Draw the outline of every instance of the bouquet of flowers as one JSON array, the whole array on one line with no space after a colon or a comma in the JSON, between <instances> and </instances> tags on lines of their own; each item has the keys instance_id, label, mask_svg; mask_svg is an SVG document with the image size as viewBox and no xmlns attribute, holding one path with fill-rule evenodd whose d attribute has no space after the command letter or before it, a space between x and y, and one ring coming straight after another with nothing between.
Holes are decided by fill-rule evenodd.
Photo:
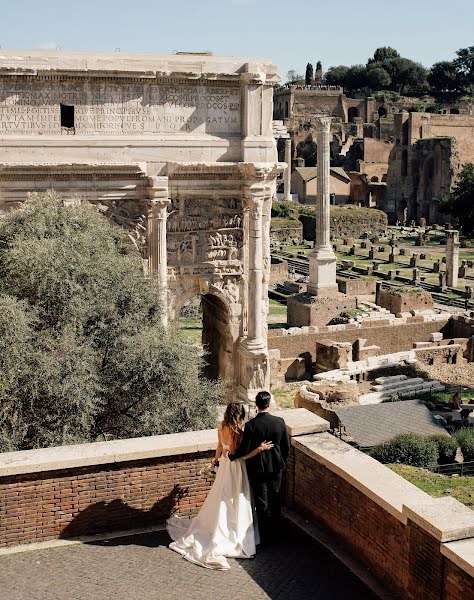
<instances>
[{"instance_id":1,"label":"bouquet of flowers","mask_svg":"<svg viewBox=\"0 0 474 600\"><path fill-rule=\"evenodd\" d=\"M208 480L213 482L216 476L218 465L218 461L217 463L211 462L202 468L200 472L200 475L204 477Z\"/></svg>"}]
</instances>

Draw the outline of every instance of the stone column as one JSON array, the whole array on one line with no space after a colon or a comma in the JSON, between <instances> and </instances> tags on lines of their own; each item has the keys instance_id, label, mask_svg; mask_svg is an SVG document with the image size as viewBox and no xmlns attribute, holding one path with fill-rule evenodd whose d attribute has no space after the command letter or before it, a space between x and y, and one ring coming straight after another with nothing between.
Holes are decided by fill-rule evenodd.
<instances>
[{"instance_id":1,"label":"stone column","mask_svg":"<svg viewBox=\"0 0 474 600\"><path fill-rule=\"evenodd\" d=\"M456 287L458 282L459 260L459 232L456 230L446 230L447 237L446 256L446 282L448 287Z\"/></svg>"},{"instance_id":2,"label":"stone column","mask_svg":"<svg viewBox=\"0 0 474 600\"><path fill-rule=\"evenodd\" d=\"M248 349L257 350L263 349L265 345L262 335L262 307L261 307L263 287L263 236L262 225L263 205L265 197L265 186L256 184L247 188L246 201L249 214L249 266L248 289L248 315L247 338L245 344Z\"/></svg>"},{"instance_id":3,"label":"stone column","mask_svg":"<svg viewBox=\"0 0 474 600\"><path fill-rule=\"evenodd\" d=\"M330 243L330 132L331 118L323 117L317 120L316 128L317 134L317 193L316 216L316 238L314 248L309 258L309 263L310 270L308 288L310 294L318 296L330 296L337 293L336 272L336 256Z\"/></svg>"},{"instance_id":4,"label":"stone column","mask_svg":"<svg viewBox=\"0 0 474 600\"><path fill-rule=\"evenodd\" d=\"M149 185L147 189L147 234L148 262L149 274L158 278L160 286L160 295L163 309L162 318L163 325L167 326L168 318L167 283L167 238L166 234L167 218L167 208L170 202L167 177L148 177Z\"/></svg>"},{"instance_id":5,"label":"stone column","mask_svg":"<svg viewBox=\"0 0 474 600\"><path fill-rule=\"evenodd\" d=\"M291 138L285 138L285 156L284 160L287 165L287 167L284 172L284 201L291 201Z\"/></svg>"},{"instance_id":6,"label":"stone column","mask_svg":"<svg viewBox=\"0 0 474 600\"><path fill-rule=\"evenodd\" d=\"M270 259L264 253L270 249L265 250L263 227L269 226L269 222L265 225L263 216L266 200L269 205L272 192L269 185L259 182L246 186L245 193L246 228L248 237L247 318L246 336L240 346L240 382L238 396L240 400L247 404L254 402L256 393L263 389L269 389L270 377L266 336L266 331L263 320L265 314L264 297L266 264Z\"/></svg>"}]
</instances>

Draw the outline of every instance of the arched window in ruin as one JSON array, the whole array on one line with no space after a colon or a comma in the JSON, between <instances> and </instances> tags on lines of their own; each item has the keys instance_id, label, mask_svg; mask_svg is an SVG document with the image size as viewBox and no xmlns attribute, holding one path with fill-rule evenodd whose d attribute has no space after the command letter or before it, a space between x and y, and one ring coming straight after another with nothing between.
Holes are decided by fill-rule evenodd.
<instances>
[{"instance_id":1,"label":"arched window in ruin","mask_svg":"<svg viewBox=\"0 0 474 600\"><path fill-rule=\"evenodd\" d=\"M408 134L409 120L407 119L402 125L402 145L408 145Z\"/></svg>"},{"instance_id":2,"label":"arched window in ruin","mask_svg":"<svg viewBox=\"0 0 474 600\"><path fill-rule=\"evenodd\" d=\"M408 174L408 153L406 149L403 149L401 157L401 175L403 176L407 176Z\"/></svg>"},{"instance_id":3,"label":"arched window in ruin","mask_svg":"<svg viewBox=\"0 0 474 600\"><path fill-rule=\"evenodd\" d=\"M288 101L285 101L285 118L288 118L289 116L289 106Z\"/></svg>"},{"instance_id":4,"label":"arched window in ruin","mask_svg":"<svg viewBox=\"0 0 474 600\"><path fill-rule=\"evenodd\" d=\"M348 122L353 122L355 118L359 117L359 112L357 108L355 107L350 107L348 110Z\"/></svg>"},{"instance_id":5,"label":"arched window in ruin","mask_svg":"<svg viewBox=\"0 0 474 600\"><path fill-rule=\"evenodd\" d=\"M374 183L378 183L379 182L379 178L377 176L373 176L370 181Z\"/></svg>"},{"instance_id":6,"label":"arched window in ruin","mask_svg":"<svg viewBox=\"0 0 474 600\"><path fill-rule=\"evenodd\" d=\"M458 108L451 108L450 110L450 114L460 114L460 112Z\"/></svg>"},{"instance_id":7,"label":"arched window in ruin","mask_svg":"<svg viewBox=\"0 0 474 600\"><path fill-rule=\"evenodd\" d=\"M378 109L378 114L380 118L388 116L387 115L387 110L384 106L380 106Z\"/></svg>"}]
</instances>

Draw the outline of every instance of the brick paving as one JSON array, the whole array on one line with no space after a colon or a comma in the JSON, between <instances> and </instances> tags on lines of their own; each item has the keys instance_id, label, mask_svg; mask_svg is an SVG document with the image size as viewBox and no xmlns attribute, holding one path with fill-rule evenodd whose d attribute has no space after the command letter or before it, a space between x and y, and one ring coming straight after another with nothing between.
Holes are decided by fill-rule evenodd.
<instances>
[{"instance_id":1,"label":"brick paving","mask_svg":"<svg viewBox=\"0 0 474 600\"><path fill-rule=\"evenodd\" d=\"M210 571L192 564L167 548L170 540L165 532L157 532L95 543L0 556L0 600L220 600L330 600L377 600L373 594L325 550L299 531L285 529L281 540L260 549L254 560L231 560L231 571Z\"/></svg>"}]
</instances>

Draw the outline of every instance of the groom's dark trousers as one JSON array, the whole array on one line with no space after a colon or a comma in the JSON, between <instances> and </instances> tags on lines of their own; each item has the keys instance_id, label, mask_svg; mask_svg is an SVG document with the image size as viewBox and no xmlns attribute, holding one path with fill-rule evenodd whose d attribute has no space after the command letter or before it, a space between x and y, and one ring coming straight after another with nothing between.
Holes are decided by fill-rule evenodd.
<instances>
[{"instance_id":1,"label":"groom's dark trousers","mask_svg":"<svg viewBox=\"0 0 474 600\"><path fill-rule=\"evenodd\" d=\"M271 441L274 446L271 450L263 451L246 461L247 472L252 489L255 506L257 512L260 534L263 541L275 533L281 513L280 492L282 473L286 465L288 458L290 446L289 437L283 419L266 412L256 414L255 418L246 423L241 444L234 454L229 454L230 460L241 458L259 446L263 441Z\"/></svg>"}]
</instances>

